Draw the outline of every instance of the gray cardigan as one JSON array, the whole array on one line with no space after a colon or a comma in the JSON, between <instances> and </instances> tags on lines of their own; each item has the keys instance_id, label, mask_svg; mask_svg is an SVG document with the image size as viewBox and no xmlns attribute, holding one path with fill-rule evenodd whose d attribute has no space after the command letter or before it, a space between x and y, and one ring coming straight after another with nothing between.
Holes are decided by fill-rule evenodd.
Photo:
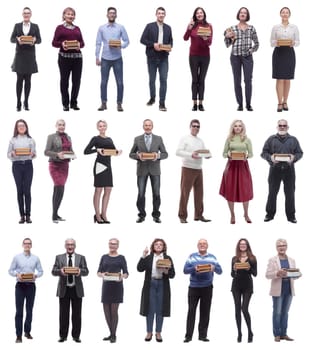
<instances>
[{"instance_id":1,"label":"gray cardigan","mask_svg":"<svg viewBox=\"0 0 310 350\"><path fill-rule=\"evenodd\" d=\"M58 158L57 154L62 151L62 143L61 138L57 132L48 136L44 154L49 157L49 162L52 161L60 162L64 160ZM71 142L71 138L66 134L65 134L69 141ZM72 146L72 144L70 150L71 151L73 152Z\"/></svg>"}]
</instances>

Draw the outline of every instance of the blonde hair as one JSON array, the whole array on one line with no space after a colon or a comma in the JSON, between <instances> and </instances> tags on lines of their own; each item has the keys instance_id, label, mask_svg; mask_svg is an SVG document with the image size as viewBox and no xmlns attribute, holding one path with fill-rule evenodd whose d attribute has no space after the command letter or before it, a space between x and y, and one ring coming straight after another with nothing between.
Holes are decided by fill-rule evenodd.
<instances>
[{"instance_id":1,"label":"blonde hair","mask_svg":"<svg viewBox=\"0 0 310 350\"><path fill-rule=\"evenodd\" d=\"M231 124L230 126L229 133L227 139L231 140L235 135L234 131L234 127L237 122L241 124L242 128L242 130L240 134L240 137L242 142L246 140L247 138L246 131L246 129L245 125L243 121L239 119L235 119Z\"/></svg>"},{"instance_id":2,"label":"blonde hair","mask_svg":"<svg viewBox=\"0 0 310 350\"><path fill-rule=\"evenodd\" d=\"M287 245L287 241L286 240L281 238L282 239L278 239L276 242L276 248L279 244L286 245Z\"/></svg>"},{"instance_id":3,"label":"blonde hair","mask_svg":"<svg viewBox=\"0 0 310 350\"><path fill-rule=\"evenodd\" d=\"M74 15L75 17L76 15L75 11L72 7L68 7L64 9L62 15L62 19L65 20L65 14L68 12L72 12Z\"/></svg>"}]
</instances>

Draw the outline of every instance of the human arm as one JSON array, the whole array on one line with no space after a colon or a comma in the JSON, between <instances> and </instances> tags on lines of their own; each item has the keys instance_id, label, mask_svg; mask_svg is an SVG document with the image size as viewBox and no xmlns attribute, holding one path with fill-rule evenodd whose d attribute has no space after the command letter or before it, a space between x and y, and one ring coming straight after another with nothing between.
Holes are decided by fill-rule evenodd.
<instances>
[{"instance_id":1,"label":"human arm","mask_svg":"<svg viewBox=\"0 0 310 350\"><path fill-rule=\"evenodd\" d=\"M256 258L252 259L249 259L248 262L250 264L250 268L249 271L255 278L257 275L257 262Z\"/></svg>"},{"instance_id":2,"label":"human arm","mask_svg":"<svg viewBox=\"0 0 310 350\"><path fill-rule=\"evenodd\" d=\"M256 52L258 50L259 46L259 42L257 34L255 27L252 27L252 40L254 44L252 48L250 49L251 53Z\"/></svg>"},{"instance_id":3,"label":"human arm","mask_svg":"<svg viewBox=\"0 0 310 350\"><path fill-rule=\"evenodd\" d=\"M183 37L184 40L186 41L190 38L191 32L195 24L194 19L193 21L192 17L188 25L185 33Z\"/></svg>"},{"instance_id":4,"label":"human arm","mask_svg":"<svg viewBox=\"0 0 310 350\"><path fill-rule=\"evenodd\" d=\"M52 46L56 48L61 48L62 46L63 40L61 40L61 26L57 26L55 30L54 35L52 42Z\"/></svg>"},{"instance_id":5,"label":"human arm","mask_svg":"<svg viewBox=\"0 0 310 350\"><path fill-rule=\"evenodd\" d=\"M168 158L168 154L166 150L165 146L163 142L162 137L159 137L160 139L158 150L158 158L160 158L162 160Z\"/></svg>"},{"instance_id":6,"label":"human arm","mask_svg":"<svg viewBox=\"0 0 310 350\"><path fill-rule=\"evenodd\" d=\"M183 273L186 274L191 274L196 272L196 264L194 262L192 255L190 255L186 261L183 269Z\"/></svg>"},{"instance_id":7,"label":"human arm","mask_svg":"<svg viewBox=\"0 0 310 350\"><path fill-rule=\"evenodd\" d=\"M51 272L53 276L64 276L63 265L61 263L60 256L56 256L54 264Z\"/></svg>"},{"instance_id":8,"label":"human arm","mask_svg":"<svg viewBox=\"0 0 310 350\"><path fill-rule=\"evenodd\" d=\"M124 279L128 278L129 274L127 266L127 262L124 256L122 256L121 264L122 278L126 278Z\"/></svg>"},{"instance_id":9,"label":"human arm","mask_svg":"<svg viewBox=\"0 0 310 350\"><path fill-rule=\"evenodd\" d=\"M19 43L19 42L17 38L18 33L17 32L17 28L18 24L15 24L10 38L11 43Z\"/></svg>"},{"instance_id":10,"label":"human arm","mask_svg":"<svg viewBox=\"0 0 310 350\"><path fill-rule=\"evenodd\" d=\"M271 149L271 142L273 138L273 135L266 140L266 141L263 147L262 154L261 152L261 157L264 159L271 165L273 164L274 160L272 157L273 153Z\"/></svg>"},{"instance_id":11,"label":"human arm","mask_svg":"<svg viewBox=\"0 0 310 350\"><path fill-rule=\"evenodd\" d=\"M138 152L139 154L139 150L137 142L137 138L135 138L134 141L133 145L130 152L129 157L132 159L137 160L139 159Z\"/></svg>"},{"instance_id":12,"label":"human arm","mask_svg":"<svg viewBox=\"0 0 310 350\"><path fill-rule=\"evenodd\" d=\"M294 146L293 157L294 155L293 160L293 162L296 162L302 158L303 154L303 152L300 145L298 140L296 139L298 138L293 138L295 139Z\"/></svg>"},{"instance_id":13,"label":"human arm","mask_svg":"<svg viewBox=\"0 0 310 350\"><path fill-rule=\"evenodd\" d=\"M230 156L230 141L231 140L227 139L224 146L223 155L224 158L229 158Z\"/></svg>"},{"instance_id":14,"label":"human arm","mask_svg":"<svg viewBox=\"0 0 310 350\"><path fill-rule=\"evenodd\" d=\"M293 44L292 42L293 46L299 46L300 42L299 34L299 30L297 26L294 26L293 42Z\"/></svg>"},{"instance_id":15,"label":"human arm","mask_svg":"<svg viewBox=\"0 0 310 350\"><path fill-rule=\"evenodd\" d=\"M84 153L85 155L95 153L97 152L96 145L95 140L96 142L96 137L93 137L90 141L89 143L84 150Z\"/></svg>"},{"instance_id":16,"label":"human arm","mask_svg":"<svg viewBox=\"0 0 310 350\"><path fill-rule=\"evenodd\" d=\"M122 38L121 48L126 48L129 44L129 38L126 30L123 25L122 27L121 25L121 40Z\"/></svg>"},{"instance_id":17,"label":"human arm","mask_svg":"<svg viewBox=\"0 0 310 350\"><path fill-rule=\"evenodd\" d=\"M244 141L246 142L247 154L247 158L252 158L253 156L253 152L251 140L248 138Z\"/></svg>"},{"instance_id":18,"label":"human arm","mask_svg":"<svg viewBox=\"0 0 310 350\"><path fill-rule=\"evenodd\" d=\"M85 44L82 33L79 27L78 30L78 39L77 39L79 43L79 47L82 48L86 45Z\"/></svg>"},{"instance_id":19,"label":"human arm","mask_svg":"<svg viewBox=\"0 0 310 350\"><path fill-rule=\"evenodd\" d=\"M270 40L271 47L276 47L277 45L277 26L273 26L271 33Z\"/></svg>"},{"instance_id":20,"label":"human arm","mask_svg":"<svg viewBox=\"0 0 310 350\"><path fill-rule=\"evenodd\" d=\"M80 262L78 268L79 266L79 273L80 271L79 275L83 276L87 276L89 273L89 271L87 266L86 259L84 256L81 256Z\"/></svg>"},{"instance_id":21,"label":"human arm","mask_svg":"<svg viewBox=\"0 0 310 350\"><path fill-rule=\"evenodd\" d=\"M234 40L236 35L232 27L230 27L224 31L224 42L227 48L231 45L233 44Z\"/></svg>"},{"instance_id":22,"label":"human arm","mask_svg":"<svg viewBox=\"0 0 310 350\"><path fill-rule=\"evenodd\" d=\"M100 58L102 44L103 42L102 38L102 34L100 28L99 28L97 32L96 41L96 47L95 52L96 60L96 64L99 65L101 64L101 56Z\"/></svg>"},{"instance_id":23,"label":"human arm","mask_svg":"<svg viewBox=\"0 0 310 350\"><path fill-rule=\"evenodd\" d=\"M43 269L39 258L37 258L35 269L37 272L35 274L35 278L38 278L42 276L43 274Z\"/></svg>"},{"instance_id":24,"label":"human arm","mask_svg":"<svg viewBox=\"0 0 310 350\"><path fill-rule=\"evenodd\" d=\"M268 279L276 279L280 278L285 277L287 273L286 272L285 270L281 269L277 263L277 258L272 258L270 259L269 259L265 276Z\"/></svg>"},{"instance_id":25,"label":"human arm","mask_svg":"<svg viewBox=\"0 0 310 350\"><path fill-rule=\"evenodd\" d=\"M147 259L149 251L147 246L146 248L145 246L144 252L143 250L143 254L139 261L137 265L137 270L140 272L142 272L146 270L147 268L147 264L148 266L147 261L148 263Z\"/></svg>"}]
</instances>

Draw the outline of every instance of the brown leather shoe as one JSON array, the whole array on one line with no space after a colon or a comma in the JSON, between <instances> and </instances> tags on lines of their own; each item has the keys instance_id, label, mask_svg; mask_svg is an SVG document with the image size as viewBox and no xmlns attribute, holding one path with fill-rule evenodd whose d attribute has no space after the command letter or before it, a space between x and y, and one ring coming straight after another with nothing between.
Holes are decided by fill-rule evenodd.
<instances>
[{"instance_id":1,"label":"brown leather shoe","mask_svg":"<svg viewBox=\"0 0 310 350\"><path fill-rule=\"evenodd\" d=\"M183 218L180 218L180 222L183 223L187 223L187 220Z\"/></svg>"},{"instance_id":2,"label":"brown leather shoe","mask_svg":"<svg viewBox=\"0 0 310 350\"><path fill-rule=\"evenodd\" d=\"M275 336L274 341L276 342L280 342L281 339L280 336Z\"/></svg>"},{"instance_id":3,"label":"brown leather shoe","mask_svg":"<svg viewBox=\"0 0 310 350\"><path fill-rule=\"evenodd\" d=\"M101 106L98 108L98 111L103 111L107 109L107 105L106 102L102 102Z\"/></svg>"},{"instance_id":4,"label":"brown leather shoe","mask_svg":"<svg viewBox=\"0 0 310 350\"><path fill-rule=\"evenodd\" d=\"M25 333L24 336L28 339L33 339L33 338L30 333Z\"/></svg>"},{"instance_id":5,"label":"brown leather shoe","mask_svg":"<svg viewBox=\"0 0 310 350\"><path fill-rule=\"evenodd\" d=\"M283 336L281 336L280 339L283 340L289 341L293 341L295 340L291 338L287 335Z\"/></svg>"},{"instance_id":6,"label":"brown leather shoe","mask_svg":"<svg viewBox=\"0 0 310 350\"><path fill-rule=\"evenodd\" d=\"M21 336L17 336L15 343L22 343L22 337Z\"/></svg>"},{"instance_id":7,"label":"brown leather shoe","mask_svg":"<svg viewBox=\"0 0 310 350\"><path fill-rule=\"evenodd\" d=\"M207 219L202 216L202 217L197 218L193 219L196 221L209 222L212 220L208 219Z\"/></svg>"}]
</instances>

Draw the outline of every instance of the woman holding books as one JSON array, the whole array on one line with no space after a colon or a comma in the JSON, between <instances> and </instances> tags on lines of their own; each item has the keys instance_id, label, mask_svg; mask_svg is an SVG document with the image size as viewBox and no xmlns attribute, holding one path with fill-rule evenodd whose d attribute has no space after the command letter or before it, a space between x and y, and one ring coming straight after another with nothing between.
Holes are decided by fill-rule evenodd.
<instances>
[{"instance_id":1,"label":"woman holding books","mask_svg":"<svg viewBox=\"0 0 310 350\"><path fill-rule=\"evenodd\" d=\"M74 110L79 110L77 100L79 92L82 70L82 54L80 49L84 47L84 42L80 28L73 23L76 15L74 8L68 7L63 12L63 24L57 26L52 43L53 47L59 48L58 63L60 74L60 86L63 108L64 111L69 111L69 106ZM69 82L70 74L72 80L71 97L69 97Z\"/></svg>"},{"instance_id":2,"label":"woman holding books","mask_svg":"<svg viewBox=\"0 0 310 350\"><path fill-rule=\"evenodd\" d=\"M234 120L230 127L229 134L226 140L223 153L223 157L228 159L223 175L219 193L227 200L231 216L230 223L235 224L234 202L242 202L244 211L244 218L247 223L251 223L248 213L249 202L253 197L253 190L252 179L247 159L253 156L251 140L247 137L245 124L240 120Z\"/></svg>"},{"instance_id":3,"label":"woman holding books","mask_svg":"<svg viewBox=\"0 0 310 350\"><path fill-rule=\"evenodd\" d=\"M100 224L109 224L110 222L107 218L107 209L113 185L113 181L111 163L111 155L119 155L123 152L116 149L112 140L110 137L106 136L107 122L103 120L99 120L97 123L97 130L99 131L99 135L92 138L84 150L84 154L89 154L96 153L97 155L93 169L95 190L93 198L93 203L95 211L94 222ZM99 207L101 202L101 208Z\"/></svg>"},{"instance_id":4,"label":"woman holding books","mask_svg":"<svg viewBox=\"0 0 310 350\"><path fill-rule=\"evenodd\" d=\"M170 317L170 278L174 278L175 274L174 266L171 257L167 255L167 245L163 239L156 238L151 245L149 255L149 249L146 247L138 263L137 268L138 272L145 272L144 282L142 291L140 309L140 315L146 316L147 333L144 341L151 341L153 334L153 328L154 318L156 314L155 338L157 342L162 342L161 331L162 333L163 317Z\"/></svg>"},{"instance_id":5,"label":"woman holding books","mask_svg":"<svg viewBox=\"0 0 310 350\"><path fill-rule=\"evenodd\" d=\"M32 14L30 7L25 7L22 12L23 22L15 24L10 41L16 44L15 57L11 68L14 73L15 71L17 75L16 88L17 102L16 111L21 111L22 104L21 101L21 95L24 88L24 99L23 106L26 111L30 110L28 102L31 88L31 77L33 73L37 73L38 69L36 60L35 45L41 43L41 39L39 27L38 25L31 22L30 21Z\"/></svg>"},{"instance_id":6,"label":"woman holding books","mask_svg":"<svg viewBox=\"0 0 310 350\"><path fill-rule=\"evenodd\" d=\"M65 185L68 176L69 166L70 159L76 158L72 149L72 144L71 139L67 133L65 133L65 127L66 125L64 119L59 119L56 123L56 133L49 135L47 139L47 143L45 149L45 155L49 157L49 171L51 176L54 183L53 199L52 200L53 208L53 212L52 219L54 223L58 223L60 221L66 220L58 215L58 211L63 198Z\"/></svg>"},{"instance_id":7,"label":"woman holding books","mask_svg":"<svg viewBox=\"0 0 310 350\"><path fill-rule=\"evenodd\" d=\"M255 278L257 274L257 264L256 257L253 255L250 244L247 239L242 238L237 242L235 255L232 259L231 269L232 283L231 291L234 299L235 309L235 316L238 332L237 342L242 342L241 319L241 311L242 311L248 330L248 341L250 344L253 340L253 334L251 326L251 318L248 309L251 297L253 293L253 285L252 274Z\"/></svg>"},{"instance_id":8,"label":"woman holding books","mask_svg":"<svg viewBox=\"0 0 310 350\"><path fill-rule=\"evenodd\" d=\"M294 77L296 60L295 55L294 46L298 46L300 42L299 39L299 31L296 25L289 23L289 19L291 14L289 7L284 7L280 10L281 24L275 25L272 29L270 42L272 47L274 48L272 59L272 75L273 79L276 79L276 88L278 103L277 112L288 111L288 107L287 103L290 87L290 82Z\"/></svg>"},{"instance_id":9,"label":"woman holding books","mask_svg":"<svg viewBox=\"0 0 310 350\"><path fill-rule=\"evenodd\" d=\"M194 11L193 16L189 24L183 37L186 41L190 39L191 41L189 56L189 61L192 78L192 83L191 87L193 104L192 111L204 111L203 103L205 87L205 79L208 69L210 61L210 47L212 43L213 32L212 25L207 22L205 10L198 6Z\"/></svg>"},{"instance_id":10,"label":"woman holding books","mask_svg":"<svg viewBox=\"0 0 310 350\"><path fill-rule=\"evenodd\" d=\"M7 154L8 158L12 161L12 170L17 190L17 195L20 217L19 224L27 223L32 223L31 216L31 188L33 176L33 168L32 159L36 157L36 145L34 139L30 136L28 126L25 120L21 119L16 121L14 129L13 136L10 141Z\"/></svg>"},{"instance_id":11,"label":"woman holding books","mask_svg":"<svg viewBox=\"0 0 310 350\"><path fill-rule=\"evenodd\" d=\"M104 314L109 328L110 334L109 336L103 338L104 341L109 341L112 343L116 343L116 332L118 321L118 312L119 304L123 302L123 279L128 278L128 272L126 258L122 255L118 254L119 240L115 238L109 239L109 252L101 257L99 267L97 273L98 277L103 278L102 291L102 295L101 300L103 305Z\"/></svg>"}]
</instances>

